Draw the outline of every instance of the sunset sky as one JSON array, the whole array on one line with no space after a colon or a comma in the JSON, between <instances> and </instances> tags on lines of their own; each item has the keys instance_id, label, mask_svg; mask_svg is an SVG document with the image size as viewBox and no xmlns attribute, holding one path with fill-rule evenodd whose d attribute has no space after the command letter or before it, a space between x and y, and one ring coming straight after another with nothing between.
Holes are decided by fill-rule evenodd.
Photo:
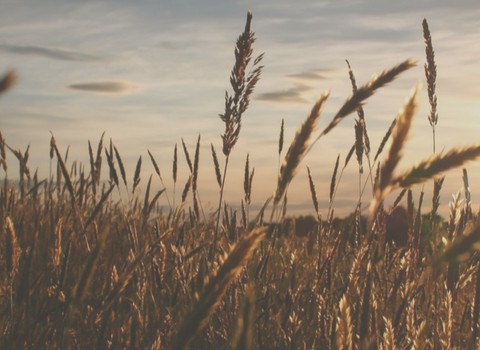
<instances>
[{"instance_id":1,"label":"sunset sky","mask_svg":"<svg viewBox=\"0 0 480 350\"><path fill-rule=\"evenodd\" d=\"M262 203L275 189L278 160L277 145L281 119L285 119L285 149L316 99L324 91L331 92L320 122L321 130L352 91L345 59L350 61L359 85L366 83L371 76L408 58L417 59L418 65L368 100L364 110L373 151L412 89L421 82L419 109L400 169L405 169L432 153L431 129L427 117L429 108L423 69L425 53L422 29L422 18L427 18L431 31L438 69L437 88L439 120L437 127L437 150L480 142L480 5L478 0L453 2L444 0L402 1L297 1L275 0L253 1L186 0L174 1L85 1L35 0L17 1L3 0L0 6L0 72L15 68L20 80L12 91L0 98L0 129L9 145L22 150L31 145L30 168L38 167L40 176L48 176L50 130L63 151L70 145L70 161L76 159L88 165L88 139L95 144L104 130L107 141L111 138L121 153L131 179L138 156L143 155L143 184L153 169L148 157L147 148L156 156L171 196L172 187L171 172L174 145L184 139L193 155L196 138L201 135L200 197L206 209L215 207L218 194L210 151L211 142L221 156L221 136L225 127L217 115L223 112L225 89L230 91L229 76L234 60L233 50L236 38L244 28L247 10L254 12L252 28L256 33L255 54L265 53L264 70L249 109L244 116L239 142L233 150L226 188L228 201L237 206L243 195L243 169L247 152L255 172L252 201L256 205ZM338 153L343 161L354 140L353 114L318 143L302 165L289 191L289 207L293 213L312 208L304 165L312 170L323 214L327 206L330 177ZM336 202L337 214L342 215L354 209L358 191L357 164L353 159L345 172ZM442 193L442 213L446 212L451 195L462 188L461 169L448 174ZM480 199L480 162L468 166L475 210ZM188 168L180 151L179 193L186 180ZM9 155L9 177L17 176L14 155ZM424 210L429 210L432 201L426 196ZM424 190L430 191L430 182Z\"/></svg>"}]
</instances>

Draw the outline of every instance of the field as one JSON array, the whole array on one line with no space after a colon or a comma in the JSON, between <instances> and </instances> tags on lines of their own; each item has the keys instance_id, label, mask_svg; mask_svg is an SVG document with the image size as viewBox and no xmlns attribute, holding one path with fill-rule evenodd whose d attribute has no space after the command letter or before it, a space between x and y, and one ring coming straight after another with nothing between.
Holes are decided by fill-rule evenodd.
<instances>
[{"instance_id":1,"label":"field","mask_svg":"<svg viewBox=\"0 0 480 350\"><path fill-rule=\"evenodd\" d=\"M222 151L211 148L213 181L219 184L218 210L205 214L198 192L200 136L194 153L184 144L175 149L171 170L160 169L153 155L148 151L155 172L147 181L141 179L142 159L138 161L133 177L126 173L120 153L112 142L89 143L89 165L72 161L52 135L50 151L50 177L42 179L29 171L29 149L22 151L10 148L7 137L0 136L0 163L5 177L0 189L0 348L10 349L332 349L479 349L480 279L479 256L475 249L480 241L478 215L472 211L467 171L463 169L463 192L452 198L448 219L437 214L444 173L480 157L480 144L437 152L435 130L438 121L435 56L427 21L422 22L425 41L425 77L431 110L428 118L432 129L432 156L400 174L397 170L417 107L418 87L413 88L379 145L370 145L362 103L416 63L408 59L372 77L367 83L358 87L353 70L347 65L353 92L323 131L316 127L328 94L320 95L290 144L284 142L283 123L278 140L279 167L276 191L258 213L250 209L254 172L246 158L242 208L237 212L223 200L229 160L241 135L242 116L247 112L257 82L261 79L263 55L254 56L255 35L251 30L252 13L248 14L245 28L236 41L234 63L219 124L224 126ZM332 169L328 212L320 214L315 186L309 170L311 205L317 215L292 218L288 216L287 190L305 156L346 117L356 113L355 139L348 155ZM334 217L335 197L342 171L349 162L358 162L359 199L350 216L342 220ZM434 184L433 198L414 198L410 187L424 183ZM176 183L180 152L184 153L191 175L186 183ZM152 178L157 176L162 184L167 173L173 178L174 188L153 189ZM0 95L14 87L15 73L7 73L0 82ZM373 196L367 210L362 210L362 194L367 191ZM396 189L393 206L383 204Z\"/></svg>"}]
</instances>

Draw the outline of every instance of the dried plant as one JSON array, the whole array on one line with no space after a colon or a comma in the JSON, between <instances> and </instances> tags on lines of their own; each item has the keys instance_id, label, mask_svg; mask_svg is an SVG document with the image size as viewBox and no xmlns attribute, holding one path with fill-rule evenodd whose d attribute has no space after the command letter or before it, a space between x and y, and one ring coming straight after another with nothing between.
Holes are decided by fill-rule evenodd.
<instances>
[{"instance_id":1,"label":"dried plant","mask_svg":"<svg viewBox=\"0 0 480 350\"><path fill-rule=\"evenodd\" d=\"M225 132L222 136L223 142L223 153L227 158L238 139L240 131L243 113L247 110L251 96L256 85L260 78L263 66L259 65L263 57L263 53L254 60L251 68L251 72L247 74L248 68L252 58L253 50L253 45L255 41L255 36L251 29L252 13L248 11L246 25L244 31L237 40L235 51L235 61L230 78L230 82L233 92L231 96L227 91L225 94L225 112L219 116L225 124Z\"/></svg>"},{"instance_id":2,"label":"dried plant","mask_svg":"<svg viewBox=\"0 0 480 350\"><path fill-rule=\"evenodd\" d=\"M427 82L427 86L428 96L431 108L430 113L428 117L429 122L432 127L433 141L433 151L435 154L435 127L438 121L437 104L436 87L437 69L435 61L435 56L432 44L431 34L429 29L427 20L425 18L422 23L423 29L423 33L425 42L426 62L424 68Z\"/></svg>"},{"instance_id":3,"label":"dried plant","mask_svg":"<svg viewBox=\"0 0 480 350\"><path fill-rule=\"evenodd\" d=\"M236 43L235 52L235 62L231 72L230 83L234 94L225 93L225 112L219 115L225 126L225 131L222 136L223 144L223 152L225 156L225 162L219 199L216 225L214 235L214 242L210 253L211 259L216 248L221 214L221 209L230 154L239 137L241 127L242 117L248 108L253 91L260 78L263 68L260 64L263 58L263 54L258 55L250 65L253 53L253 45L255 41L255 34L251 30L252 13L248 11L245 28L238 38ZM246 72L250 69L249 73Z\"/></svg>"},{"instance_id":4,"label":"dried plant","mask_svg":"<svg viewBox=\"0 0 480 350\"><path fill-rule=\"evenodd\" d=\"M181 325L173 343L172 349L184 349L202 327L203 328L207 319L219 304L229 286L238 275L249 260L253 252L265 235L266 228L255 229L245 236L235 247L230 253L218 270L209 280L192 311L185 319Z\"/></svg>"},{"instance_id":5,"label":"dried plant","mask_svg":"<svg viewBox=\"0 0 480 350\"><path fill-rule=\"evenodd\" d=\"M176 182L185 183L179 205L162 196L172 181L163 183L159 164L147 149L154 170L146 175L141 156L132 169L111 140L106 146L102 136L95 147L89 141L87 167L62 152L53 135L50 139L50 173L42 180L42 169L30 174L30 148L14 149L0 132L0 165L5 172L0 186L0 263L1 349L477 349L480 343L480 215L475 210L473 166L468 174L464 167L462 189L452 196L445 219L442 215L447 207L440 196L444 178L439 175L480 157L480 146L455 147L398 170L416 107L416 91L393 121L377 149L372 166L368 163L368 178L364 179L359 198L371 178L376 179L371 207L374 209L368 224L362 214L363 207L354 204L351 216L335 217L336 191L344 189L342 174L351 175L347 166L355 154L367 177L369 146L363 104L378 89L412 66L411 60L383 73L359 88L348 62L352 93L318 138L330 132L349 113L357 111L355 141L352 135L337 153L346 153L342 163L339 154L330 169L306 169L309 189L304 189L305 204L310 196L314 215L291 217L287 208L287 190L312 144L313 137L326 94L317 101L284 155L284 126L281 122L278 150L279 166L274 196L256 203L252 161L257 155L246 150L238 201L230 203L222 199L228 159L240 131L240 115L244 114L260 74L260 58L256 62L245 40L254 40L250 30L251 14L237 44L225 141L228 143L225 164L220 164L212 143L213 168L201 174L204 159L200 157L200 135L191 158L184 140L181 140L186 160L186 173L179 170L177 146L173 150L172 178L174 199ZM424 32L427 44L427 77L432 113L428 116L433 129L437 123L436 96L434 91L436 69L427 25ZM218 210L204 211L200 197L204 174L221 192ZM413 187L430 179L435 180L431 207L424 207L424 191ZM272 201L272 221L265 220L265 211ZM329 207L323 223L320 214L324 205ZM10 87L12 78L3 81L1 90ZM329 154L311 154L313 162ZM399 190L391 200L383 202L393 190ZM332 171L331 179L321 179L321 174ZM342 207L348 198L338 191ZM105 160L109 171L101 172ZM259 212L250 220L250 210ZM6 166L13 161L18 167Z\"/></svg>"},{"instance_id":6,"label":"dried plant","mask_svg":"<svg viewBox=\"0 0 480 350\"><path fill-rule=\"evenodd\" d=\"M316 128L317 123L320 116L323 104L328 97L328 94L323 94L316 102L307 118L297 132L288 150L283 163L281 167L274 199L274 205L278 204L283 197L289 184L295 175L298 166L305 156L309 140Z\"/></svg>"}]
</instances>

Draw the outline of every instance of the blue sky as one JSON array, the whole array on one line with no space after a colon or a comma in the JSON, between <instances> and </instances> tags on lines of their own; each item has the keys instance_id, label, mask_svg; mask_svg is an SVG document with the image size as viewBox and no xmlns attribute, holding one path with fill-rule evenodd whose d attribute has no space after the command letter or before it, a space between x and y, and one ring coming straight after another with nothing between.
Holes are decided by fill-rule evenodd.
<instances>
[{"instance_id":1,"label":"blue sky","mask_svg":"<svg viewBox=\"0 0 480 350\"><path fill-rule=\"evenodd\" d=\"M46 177L48 173L48 149L51 130L63 150L70 144L70 159L77 159L87 164L87 139L95 143L104 130L121 153L131 175L139 154L144 158L144 180L153 170L148 161L147 148L154 154L171 190L171 164L174 145L184 138L192 153L198 133L202 138L200 181L200 195L206 207L213 207L218 195L209 148L212 142L220 154L223 125L217 115L223 111L223 95L228 88L235 40L244 27L247 10L252 10L256 53L265 52L264 71L250 108L244 116L240 139L233 151L227 184L227 199L237 205L242 195L243 168L247 152L255 169L252 201L259 204L274 191L277 166L277 142L281 119L285 118L287 146L318 95L327 90L331 93L319 126L326 124L351 91L345 59L350 61L359 85L366 82L371 75L409 58L418 59L418 66L381 91L366 103L365 110L372 146L374 150L411 89L419 82L423 82L424 47L421 22L427 17L432 35L438 69L437 91L439 107L439 120L437 128L437 150L479 142L480 85L477 80L480 70L480 6L477 1L295 1L52 1L4 1L0 13L0 69L14 68L19 76L19 84L0 100L0 128L9 145L20 150L31 144L30 165ZM307 158L290 189L289 200L292 210L311 207L304 165L309 164L316 183L319 197L327 198L330 177L337 154L344 158L353 142L354 115L319 142ZM401 168L406 168L413 163L431 154L431 130L427 120L428 106L425 83L422 85L419 111ZM351 162L344 176L337 203L339 214L352 210L352 194L357 193L356 163ZM451 194L461 188L460 171L447 176L441 203L445 209ZM468 165L474 197L480 174L480 166ZM181 153L180 187L188 176L186 164Z\"/></svg>"}]
</instances>

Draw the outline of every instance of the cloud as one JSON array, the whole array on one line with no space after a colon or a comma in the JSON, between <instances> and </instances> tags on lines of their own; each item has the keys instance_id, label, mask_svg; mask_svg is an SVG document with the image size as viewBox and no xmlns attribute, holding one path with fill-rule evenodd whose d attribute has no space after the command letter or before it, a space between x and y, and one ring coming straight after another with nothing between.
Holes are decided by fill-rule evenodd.
<instances>
[{"instance_id":1,"label":"cloud","mask_svg":"<svg viewBox=\"0 0 480 350\"><path fill-rule=\"evenodd\" d=\"M159 46L164 49L169 50L176 50L180 49L180 47L176 42L172 41L169 41L165 40L160 42L159 41Z\"/></svg>"},{"instance_id":2,"label":"cloud","mask_svg":"<svg viewBox=\"0 0 480 350\"><path fill-rule=\"evenodd\" d=\"M263 93L257 95L256 100L270 102L274 102L279 103L277 102L290 103L308 103L309 101L305 99L302 95L302 93L311 90L312 88L308 86L300 84L296 84L296 86L292 88L285 90L274 91Z\"/></svg>"},{"instance_id":3,"label":"cloud","mask_svg":"<svg viewBox=\"0 0 480 350\"><path fill-rule=\"evenodd\" d=\"M25 55L33 55L58 60L69 61L86 62L103 61L106 59L104 57L97 55L56 48L50 48L38 46L30 45L18 45L0 44L0 50L10 53L14 54Z\"/></svg>"},{"instance_id":4,"label":"cloud","mask_svg":"<svg viewBox=\"0 0 480 350\"><path fill-rule=\"evenodd\" d=\"M296 80L322 80L329 79L324 75L320 73L322 72L326 72L326 70L325 70L313 69L315 70L311 70L298 73L294 74L287 75L288 78L292 78Z\"/></svg>"},{"instance_id":5,"label":"cloud","mask_svg":"<svg viewBox=\"0 0 480 350\"><path fill-rule=\"evenodd\" d=\"M68 85L67 87L73 90L77 90L81 91L97 93L107 93L114 94L127 93L132 92L138 89L138 86L132 83L119 81L97 81L95 82L90 82L76 83Z\"/></svg>"},{"instance_id":6,"label":"cloud","mask_svg":"<svg viewBox=\"0 0 480 350\"><path fill-rule=\"evenodd\" d=\"M290 74L283 76L291 81L293 80L294 87L284 90L273 91L259 94L256 98L256 100L279 103L277 102L290 103L309 103L310 101L304 98L303 92L304 93L313 89L308 84L322 80L330 79L324 74L329 72L331 70L325 69L310 69L302 72Z\"/></svg>"}]
</instances>

